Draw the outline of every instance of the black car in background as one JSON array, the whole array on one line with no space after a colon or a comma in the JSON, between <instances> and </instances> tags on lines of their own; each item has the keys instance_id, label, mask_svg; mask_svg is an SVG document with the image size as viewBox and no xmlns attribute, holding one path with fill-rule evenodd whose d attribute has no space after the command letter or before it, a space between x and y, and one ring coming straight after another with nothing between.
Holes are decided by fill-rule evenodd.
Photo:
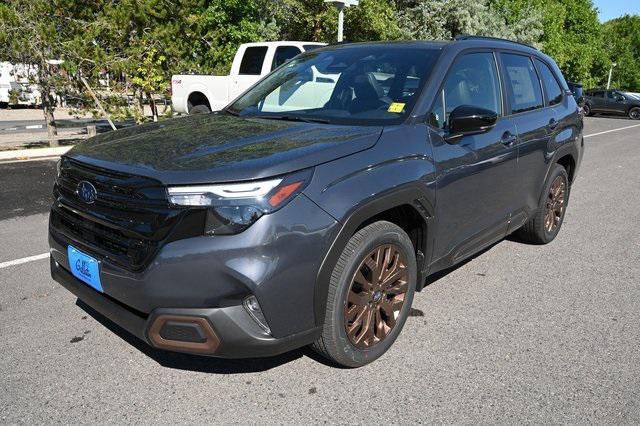
<instances>
[{"instance_id":1,"label":"black car in background","mask_svg":"<svg viewBox=\"0 0 640 426\"><path fill-rule=\"evenodd\" d=\"M628 93L613 89L594 89L586 92L584 96L583 105L583 109L586 116L597 113L615 115L624 115L636 120L640 119L640 98Z\"/></svg>"}]
</instances>

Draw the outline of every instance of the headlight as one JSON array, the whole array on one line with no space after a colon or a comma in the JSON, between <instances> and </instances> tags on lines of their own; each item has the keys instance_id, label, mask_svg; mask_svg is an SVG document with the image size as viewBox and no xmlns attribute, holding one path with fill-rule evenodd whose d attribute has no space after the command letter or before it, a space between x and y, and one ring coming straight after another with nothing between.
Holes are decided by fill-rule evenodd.
<instances>
[{"instance_id":1,"label":"headlight","mask_svg":"<svg viewBox=\"0 0 640 426\"><path fill-rule=\"evenodd\" d=\"M308 184L312 175L312 169L281 177L265 180L236 183L207 185L175 186L167 188L170 203L177 206L202 207L207 209L205 232L210 235L236 234L247 228L263 215L271 213L284 206Z\"/></svg>"}]
</instances>

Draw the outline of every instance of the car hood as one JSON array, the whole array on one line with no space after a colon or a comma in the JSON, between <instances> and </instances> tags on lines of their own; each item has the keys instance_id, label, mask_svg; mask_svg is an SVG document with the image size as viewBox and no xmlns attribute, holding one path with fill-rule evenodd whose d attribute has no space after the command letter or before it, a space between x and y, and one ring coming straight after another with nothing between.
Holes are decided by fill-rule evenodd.
<instances>
[{"instance_id":1,"label":"car hood","mask_svg":"<svg viewBox=\"0 0 640 426\"><path fill-rule=\"evenodd\" d=\"M367 149L377 143L383 127L361 126L344 126L279 120L235 117L230 115L216 113L182 117L101 134L78 144L65 155L70 158L104 168L154 178L166 184L182 184L239 181L274 176L310 167Z\"/></svg>"}]
</instances>

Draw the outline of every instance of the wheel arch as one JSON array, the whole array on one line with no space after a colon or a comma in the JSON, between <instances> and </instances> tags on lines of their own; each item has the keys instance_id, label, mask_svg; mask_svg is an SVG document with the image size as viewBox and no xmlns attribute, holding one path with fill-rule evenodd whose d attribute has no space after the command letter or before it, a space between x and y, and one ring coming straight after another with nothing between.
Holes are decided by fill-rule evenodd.
<instances>
[{"instance_id":1,"label":"wheel arch","mask_svg":"<svg viewBox=\"0 0 640 426\"><path fill-rule=\"evenodd\" d=\"M187 99L187 112L189 112L192 107L198 105L206 105L211 111L211 104L207 96L202 91L195 90L190 93Z\"/></svg>"},{"instance_id":2,"label":"wheel arch","mask_svg":"<svg viewBox=\"0 0 640 426\"><path fill-rule=\"evenodd\" d=\"M576 161L572 154L568 153L570 154L566 154L556 160L558 161L554 162L564 167L568 175L569 179L569 184L571 185L573 183L576 169Z\"/></svg>"},{"instance_id":3,"label":"wheel arch","mask_svg":"<svg viewBox=\"0 0 640 426\"><path fill-rule=\"evenodd\" d=\"M338 232L322 262L316 278L314 298L314 311L316 325L321 325L325 318L327 297L330 276L337 261L350 238L363 227L380 220L384 220L394 223L407 232L414 246L418 268L417 286L416 290L421 290L423 286L432 242L433 207L417 184L412 184L401 189L394 189L358 205L351 210L341 222L342 226Z\"/></svg>"}]
</instances>

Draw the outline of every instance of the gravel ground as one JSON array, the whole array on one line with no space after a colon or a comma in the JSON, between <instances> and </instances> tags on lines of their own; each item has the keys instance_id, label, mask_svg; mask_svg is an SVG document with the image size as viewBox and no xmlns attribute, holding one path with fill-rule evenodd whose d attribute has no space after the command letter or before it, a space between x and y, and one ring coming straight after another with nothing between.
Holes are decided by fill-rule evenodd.
<instances>
[{"instance_id":1,"label":"gravel ground","mask_svg":"<svg viewBox=\"0 0 640 426\"><path fill-rule=\"evenodd\" d=\"M428 286L414 299L414 310L396 344L382 359L361 369L347 370L326 366L306 349L269 359L229 361L166 353L145 347L107 321L77 305L74 297L50 279L46 259L0 270L0 422L5 423L236 423L442 423L597 423L636 424L640 422L640 178L640 127L587 138L586 152L561 233L550 246L532 246L506 239ZM24 211L15 211L12 192L2 185L0 209L0 262L46 252L46 214L39 200L25 199ZM636 124L627 120L588 118L586 135ZM50 183L36 182L33 192L50 198ZM10 172L27 180L33 172L27 168Z\"/></svg>"}]
</instances>

